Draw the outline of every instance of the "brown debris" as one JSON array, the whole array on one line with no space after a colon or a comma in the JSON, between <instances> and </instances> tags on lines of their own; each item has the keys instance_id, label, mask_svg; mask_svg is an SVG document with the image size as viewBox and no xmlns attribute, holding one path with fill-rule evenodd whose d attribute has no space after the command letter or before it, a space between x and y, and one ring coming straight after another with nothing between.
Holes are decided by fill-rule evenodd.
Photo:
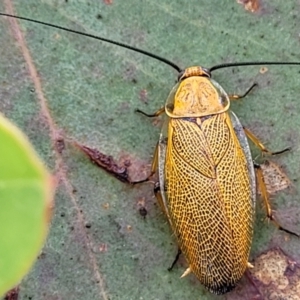
<instances>
[{"instance_id":1,"label":"brown debris","mask_svg":"<svg viewBox=\"0 0 300 300\"><path fill-rule=\"evenodd\" d=\"M127 168L124 166L119 166L114 160L112 156L106 155L97 150L84 145L79 144L75 142L74 145L78 148L88 156L92 162L96 164L98 166L114 176L121 181L124 182L130 183L128 172Z\"/></svg>"},{"instance_id":2,"label":"brown debris","mask_svg":"<svg viewBox=\"0 0 300 300\"><path fill-rule=\"evenodd\" d=\"M260 10L261 6L260 0L237 0L237 3L244 5L245 10L246 10L253 13L258 12Z\"/></svg>"},{"instance_id":3,"label":"brown debris","mask_svg":"<svg viewBox=\"0 0 300 300\"><path fill-rule=\"evenodd\" d=\"M138 210L140 215L145 219L147 214L148 214L148 212L146 208L145 197L141 197L140 199L139 197L137 204Z\"/></svg>"},{"instance_id":4,"label":"brown debris","mask_svg":"<svg viewBox=\"0 0 300 300\"><path fill-rule=\"evenodd\" d=\"M266 67L261 67L259 72L261 73L259 74L266 74L264 73L268 72L268 68Z\"/></svg>"},{"instance_id":5,"label":"brown debris","mask_svg":"<svg viewBox=\"0 0 300 300\"><path fill-rule=\"evenodd\" d=\"M103 243L99 245L99 251L100 253L104 253L108 251L108 247L107 244Z\"/></svg>"},{"instance_id":6,"label":"brown debris","mask_svg":"<svg viewBox=\"0 0 300 300\"><path fill-rule=\"evenodd\" d=\"M260 292L264 299L300 299L300 265L286 255L279 249L273 249L256 258L253 269L249 270L254 283Z\"/></svg>"},{"instance_id":7,"label":"brown debris","mask_svg":"<svg viewBox=\"0 0 300 300\"><path fill-rule=\"evenodd\" d=\"M287 176L279 166L273 162L269 161L265 161L264 163L260 165L263 172L264 181L266 185L267 190L270 195L274 194L291 186L291 182Z\"/></svg>"},{"instance_id":8,"label":"brown debris","mask_svg":"<svg viewBox=\"0 0 300 300\"><path fill-rule=\"evenodd\" d=\"M146 89L142 89L139 93L139 98L143 103L148 104L148 91Z\"/></svg>"},{"instance_id":9,"label":"brown debris","mask_svg":"<svg viewBox=\"0 0 300 300\"><path fill-rule=\"evenodd\" d=\"M19 286L17 286L15 287L6 293L6 296L5 294L4 300L18 300L19 292Z\"/></svg>"}]
</instances>

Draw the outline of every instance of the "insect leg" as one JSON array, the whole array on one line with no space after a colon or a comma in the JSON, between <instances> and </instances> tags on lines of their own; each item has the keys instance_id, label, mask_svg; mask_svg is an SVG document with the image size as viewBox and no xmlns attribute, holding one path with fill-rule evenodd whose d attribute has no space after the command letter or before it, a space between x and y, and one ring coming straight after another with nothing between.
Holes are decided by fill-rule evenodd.
<instances>
[{"instance_id":1,"label":"insect leg","mask_svg":"<svg viewBox=\"0 0 300 300\"><path fill-rule=\"evenodd\" d=\"M170 222L169 216L167 212L167 209L163 200L161 192L161 188L159 182L157 182L155 183L154 192L155 196L160 207L163 212L167 217L168 221Z\"/></svg>"},{"instance_id":2,"label":"insect leg","mask_svg":"<svg viewBox=\"0 0 300 300\"><path fill-rule=\"evenodd\" d=\"M168 269L168 271L172 271L173 268L179 259L180 256L182 252L178 247L178 251L172 264Z\"/></svg>"},{"instance_id":3,"label":"insect leg","mask_svg":"<svg viewBox=\"0 0 300 300\"><path fill-rule=\"evenodd\" d=\"M267 216L275 225L278 229L295 236L300 237L300 235L297 234L287 229L283 228L280 224L275 218L273 214L269 200L269 196L267 190L264 180L263 173L260 165L255 163L254 162L255 172L256 170L256 175L258 186L261 192L265 207Z\"/></svg>"},{"instance_id":4,"label":"insect leg","mask_svg":"<svg viewBox=\"0 0 300 300\"><path fill-rule=\"evenodd\" d=\"M234 94L228 95L231 101L232 100L236 100L246 97L252 90L252 89L258 85L259 84L255 83L242 95Z\"/></svg>"},{"instance_id":5,"label":"insect leg","mask_svg":"<svg viewBox=\"0 0 300 300\"><path fill-rule=\"evenodd\" d=\"M138 109L137 109L134 111L142 114L148 117L156 117L160 115L165 112L165 108L164 106L162 107L158 110L152 114L148 114Z\"/></svg>"},{"instance_id":6,"label":"insect leg","mask_svg":"<svg viewBox=\"0 0 300 300\"><path fill-rule=\"evenodd\" d=\"M154 193L160 206L162 210L165 214L166 215L168 220L171 226L170 220L168 216L167 209L165 206L161 193L161 189L159 183L160 182L156 182L154 190ZM173 268L178 261L180 256L182 252L180 248L178 248L178 250L174 260L171 265L168 269L168 271L172 271Z\"/></svg>"},{"instance_id":7,"label":"insect leg","mask_svg":"<svg viewBox=\"0 0 300 300\"><path fill-rule=\"evenodd\" d=\"M247 136L261 151L270 155L274 155L281 154L285 152L289 151L292 149L289 147L284 149L280 151L274 152L272 152L266 148L262 142L248 129L244 127L243 126L244 131Z\"/></svg>"}]
</instances>

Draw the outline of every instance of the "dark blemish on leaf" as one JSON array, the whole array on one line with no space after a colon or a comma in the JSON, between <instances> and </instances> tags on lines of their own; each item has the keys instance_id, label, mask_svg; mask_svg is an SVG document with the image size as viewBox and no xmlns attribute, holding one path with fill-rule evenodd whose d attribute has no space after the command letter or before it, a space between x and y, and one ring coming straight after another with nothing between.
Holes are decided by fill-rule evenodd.
<instances>
[{"instance_id":1,"label":"dark blemish on leaf","mask_svg":"<svg viewBox=\"0 0 300 300\"><path fill-rule=\"evenodd\" d=\"M100 14L97 14L96 18L99 20L103 18L104 17Z\"/></svg>"},{"instance_id":2,"label":"dark blemish on leaf","mask_svg":"<svg viewBox=\"0 0 300 300\"><path fill-rule=\"evenodd\" d=\"M131 165L131 161L128 159L126 159L126 161L125 159L123 163L125 167L130 167Z\"/></svg>"},{"instance_id":3,"label":"dark blemish on leaf","mask_svg":"<svg viewBox=\"0 0 300 300\"><path fill-rule=\"evenodd\" d=\"M89 229L91 228L91 224L90 223L86 223L85 227Z\"/></svg>"},{"instance_id":4,"label":"dark blemish on leaf","mask_svg":"<svg viewBox=\"0 0 300 300\"><path fill-rule=\"evenodd\" d=\"M252 13L258 12L260 10L261 6L260 0L239 0L237 1L240 5L241 3L244 7L244 9Z\"/></svg>"},{"instance_id":5,"label":"dark blemish on leaf","mask_svg":"<svg viewBox=\"0 0 300 300\"><path fill-rule=\"evenodd\" d=\"M76 148L77 147L89 157L89 159L99 167L103 169L121 181L124 182L130 183L127 167L125 166L119 166L114 160L112 156L106 155L95 149L82 145L75 143Z\"/></svg>"},{"instance_id":6,"label":"dark blemish on leaf","mask_svg":"<svg viewBox=\"0 0 300 300\"><path fill-rule=\"evenodd\" d=\"M62 153L65 148L65 143L63 138L62 137L58 137L55 141L55 147L56 151L60 154L62 154Z\"/></svg>"},{"instance_id":7,"label":"dark blemish on leaf","mask_svg":"<svg viewBox=\"0 0 300 300\"><path fill-rule=\"evenodd\" d=\"M146 89L142 89L139 93L139 98L143 103L148 104L148 93Z\"/></svg>"},{"instance_id":8,"label":"dark blemish on leaf","mask_svg":"<svg viewBox=\"0 0 300 300\"><path fill-rule=\"evenodd\" d=\"M148 212L146 208L144 207L140 207L139 210L140 215L145 219Z\"/></svg>"},{"instance_id":9,"label":"dark blemish on leaf","mask_svg":"<svg viewBox=\"0 0 300 300\"><path fill-rule=\"evenodd\" d=\"M273 295L277 299L298 299L298 289L300 278L300 267L299 263L285 253L280 248L276 248L265 252L255 259L254 268L248 270L251 276L251 280L254 284L264 299L269 299L268 295Z\"/></svg>"},{"instance_id":10,"label":"dark blemish on leaf","mask_svg":"<svg viewBox=\"0 0 300 300\"><path fill-rule=\"evenodd\" d=\"M38 257L38 259L44 259L46 257L46 253L42 252Z\"/></svg>"},{"instance_id":11,"label":"dark blemish on leaf","mask_svg":"<svg viewBox=\"0 0 300 300\"><path fill-rule=\"evenodd\" d=\"M110 5L114 2L111 0L103 0L104 4L109 5Z\"/></svg>"},{"instance_id":12,"label":"dark blemish on leaf","mask_svg":"<svg viewBox=\"0 0 300 300\"><path fill-rule=\"evenodd\" d=\"M17 286L15 287L9 291L8 291L4 297L4 300L18 300L19 296L19 286Z\"/></svg>"},{"instance_id":13,"label":"dark blemish on leaf","mask_svg":"<svg viewBox=\"0 0 300 300\"><path fill-rule=\"evenodd\" d=\"M138 210L140 215L145 219L146 216L148 212L146 208L145 201L145 197L141 197L138 201L137 204Z\"/></svg>"},{"instance_id":14,"label":"dark blemish on leaf","mask_svg":"<svg viewBox=\"0 0 300 300\"><path fill-rule=\"evenodd\" d=\"M103 253L107 252L108 248L107 244L102 243L102 244L99 245L99 250L102 254Z\"/></svg>"}]
</instances>

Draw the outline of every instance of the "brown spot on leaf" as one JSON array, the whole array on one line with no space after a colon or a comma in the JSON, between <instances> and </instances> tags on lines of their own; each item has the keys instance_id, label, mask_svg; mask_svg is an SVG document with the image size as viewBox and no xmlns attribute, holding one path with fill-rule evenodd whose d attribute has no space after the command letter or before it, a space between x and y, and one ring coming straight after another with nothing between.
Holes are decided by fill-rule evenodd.
<instances>
[{"instance_id":1,"label":"brown spot on leaf","mask_svg":"<svg viewBox=\"0 0 300 300\"><path fill-rule=\"evenodd\" d=\"M108 248L107 244L102 243L102 244L99 245L99 250L102 254L103 253L107 252Z\"/></svg>"},{"instance_id":2,"label":"brown spot on leaf","mask_svg":"<svg viewBox=\"0 0 300 300\"><path fill-rule=\"evenodd\" d=\"M19 287L17 286L15 287L6 293L6 294L4 298L4 300L18 300L19 291Z\"/></svg>"},{"instance_id":3,"label":"brown spot on leaf","mask_svg":"<svg viewBox=\"0 0 300 300\"><path fill-rule=\"evenodd\" d=\"M63 134L61 130L59 130L55 132L54 137L55 145L55 149L59 154L63 154L62 153L65 148L65 143Z\"/></svg>"},{"instance_id":4,"label":"brown spot on leaf","mask_svg":"<svg viewBox=\"0 0 300 300\"><path fill-rule=\"evenodd\" d=\"M259 72L261 73L259 74L264 74L264 73L268 72L268 68L266 67L261 67Z\"/></svg>"},{"instance_id":5,"label":"brown spot on leaf","mask_svg":"<svg viewBox=\"0 0 300 300\"><path fill-rule=\"evenodd\" d=\"M74 142L75 146L78 148L88 156L92 162L114 176L121 181L124 182L130 183L128 172L126 167L122 165L120 166L115 162L112 156L106 155L96 149Z\"/></svg>"},{"instance_id":6,"label":"brown spot on leaf","mask_svg":"<svg viewBox=\"0 0 300 300\"><path fill-rule=\"evenodd\" d=\"M148 91L146 89L142 89L139 93L139 98L143 103L148 104Z\"/></svg>"},{"instance_id":7,"label":"brown spot on leaf","mask_svg":"<svg viewBox=\"0 0 300 300\"><path fill-rule=\"evenodd\" d=\"M264 181L266 185L267 190L270 195L274 194L291 186L291 182L287 176L279 166L273 162L269 161L265 161L262 165L261 163L261 168L263 172Z\"/></svg>"},{"instance_id":8,"label":"brown spot on leaf","mask_svg":"<svg viewBox=\"0 0 300 300\"><path fill-rule=\"evenodd\" d=\"M249 11L253 13L258 12L260 10L261 6L260 0L237 0L237 3L242 4L244 6L245 10Z\"/></svg>"},{"instance_id":9,"label":"brown spot on leaf","mask_svg":"<svg viewBox=\"0 0 300 300\"><path fill-rule=\"evenodd\" d=\"M127 167L127 170L130 178L132 182L143 180L148 177L151 171L151 166L146 162L142 160L127 153L121 153L120 160L121 164Z\"/></svg>"},{"instance_id":10,"label":"brown spot on leaf","mask_svg":"<svg viewBox=\"0 0 300 300\"><path fill-rule=\"evenodd\" d=\"M102 206L104 209L109 209L110 206L109 203L105 202L107 203L103 203Z\"/></svg>"},{"instance_id":11,"label":"brown spot on leaf","mask_svg":"<svg viewBox=\"0 0 300 300\"><path fill-rule=\"evenodd\" d=\"M141 216L145 219L145 218L147 214L148 213L146 208L145 197L142 197L138 199L137 206L139 212Z\"/></svg>"},{"instance_id":12,"label":"brown spot on leaf","mask_svg":"<svg viewBox=\"0 0 300 300\"><path fill-rule=\"evenodd\" d=\"M260 292L264 299L299 299L300 291L300 265L295 261L287 256L279 249L273 249L259 256L254 263L254 268L249 270L254 283Z\"/></svg>"}]
</instances>

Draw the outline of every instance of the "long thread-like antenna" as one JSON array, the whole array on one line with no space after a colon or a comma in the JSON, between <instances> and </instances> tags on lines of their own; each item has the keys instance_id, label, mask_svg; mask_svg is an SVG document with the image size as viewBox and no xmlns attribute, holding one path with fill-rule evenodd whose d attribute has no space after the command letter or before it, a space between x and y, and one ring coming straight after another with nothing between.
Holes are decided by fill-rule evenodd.
<instances>
[{"instance_id":1,"label":"long thread-like antenna","mask_svg":"<svg viewBox=\"0 0 300 300\"><path fill-rule=\"evenodd\" d=\"M231 67L244 66L264 65L300 65L300 62L282 62L264 61L259 61L255 62L245 62L231 63L227 63L216 65L208 69L211 72L216 70L219 69Z\"/></svg>"},{"instance_id":2,"label":"long thread-like antenna","mask_svg":"<svg viewBox=\"0 0 300 300\"><path fill-rule=\"evenodd\" d=\"M35 23L54 28L66 31L72 33L78 34L91 38L105 42L112 44L131 50L145 55L151 57L168 65L174 68L176 71L181 72L182 70L178 65L164 58L149 52L129 45L109 39L94 35L67 28L61 26L48 23L41 21L23 17L4 13L0 13L0 15L18 19L27 21Z\"/></svg>"},{"instance_id":3,"label":"long thread-like antenna","mask_svg":"<svg viewBox=\"0 0 300 300\"><path fill-rule=\"evenodd\" d=\"M91 38L112 44L118 46L143 54L147 56L155 59L168 65L175 69L179 73L183 71L178 65L171 61L167 59L149 52L129 45L109 39L94 35L67 28L61 26L48 23L41 21L28 18L4 13L0 13L0 16L5 16L27 21L58 29L63 30L68 32L82 35ZM255 61L253 62L245 62L229 63L219 64L207 69L210 72L212 72L219 69L232 67L243 66L266 65L300 65L300 62L285 62L263 61Z\"/></svg>"}]
</instances>

